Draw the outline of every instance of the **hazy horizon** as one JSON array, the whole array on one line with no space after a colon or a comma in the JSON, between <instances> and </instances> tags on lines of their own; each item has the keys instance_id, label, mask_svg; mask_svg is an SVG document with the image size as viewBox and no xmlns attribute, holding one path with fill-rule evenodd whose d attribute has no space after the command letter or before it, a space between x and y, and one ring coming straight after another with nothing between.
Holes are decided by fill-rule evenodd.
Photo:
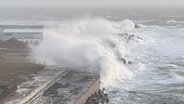
<instances>
[{"instance_id":1,"label":"hazy horizon","mask_svg":"<svg viewBox=\"0 0 184 104\"><path fill-rule=\"evenodd\" d=\"M167 8L180 8L184 7L184 1L182 0L139 0L139 2L136 0L101 0L90 0L92 1L86 0L74 0L76 1L70 0L35 0L36 1L32 0L0 0L0 7L136 7L150 7Z\"/></svg>"}]
</instances>

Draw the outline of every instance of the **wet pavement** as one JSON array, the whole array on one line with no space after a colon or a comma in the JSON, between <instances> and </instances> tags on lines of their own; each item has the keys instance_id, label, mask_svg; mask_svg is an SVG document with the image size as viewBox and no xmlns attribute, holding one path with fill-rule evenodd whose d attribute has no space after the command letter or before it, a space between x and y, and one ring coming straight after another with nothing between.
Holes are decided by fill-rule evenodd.
<instances>
[{"instance_id":1,"label":"wet pavement","mask_svg":"<svg viewBox=\"0 0 184 104\"><path fill-rule=\"evenodd\" d=\"M77 101L91 86L92 85L99 79L99 75L97 74L86 72L75 71L69 70L71 71L67 71L67 73L61 77L51 86L36 98L31 104L75 104ZM98 87L97 89L99 89Z\"/></svg>"},{"instance_id":2,"label":"wet pavement","mask_svg":"<svg viewBox=\"0 0 184 104\"><path fill-rule=\"evenodd\" d=\"M48 83L49 85L42 90L37 94L36 95L27 98L30 98L26 104L80 104L81 100L82 102L86 102L82 100L87 100L87 98L100 89L100 82L99 78L100 78L99 74L95 73L81 71L73 70L69 70L65 69L66 70L61 74L57 74L60 72L64 69L57 67L46 67L45 69L34 75L33 79L23 83L17 87L17 90L15 95L8 101L4 104L20 104L20 101L25 98L31 94L41 86L50 81L53 83ZM60 76L54 79L53 78L54 76L58 75ZM94 85L95 82L95 87ZM90 88L93 87L92 89ZM75 103L78 102L80 103Z\"/></svg>"},{"instance_id":3,"label":"wet pavement","mask_svg":"<svg viewBox=\"0 0 184 104\"><path fill-rule=\"evenodd\" d=\"M41 71L36 74L34 74L32 79L25 82L17 86L17 89L15 93L9 100L4 103L6 104L16 104L18 102L27 95L35 89L46 82L53 76L54 76L54 74L59 72L61 69L53 67L45 67L47 68L43 68L45 69Z\"/></svg>"}]
</instances>

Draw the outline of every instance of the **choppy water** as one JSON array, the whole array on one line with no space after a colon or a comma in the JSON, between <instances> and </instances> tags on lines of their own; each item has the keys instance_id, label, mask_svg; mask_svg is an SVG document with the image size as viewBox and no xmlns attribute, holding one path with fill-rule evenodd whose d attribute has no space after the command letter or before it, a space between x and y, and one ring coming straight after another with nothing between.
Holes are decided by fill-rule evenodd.
<instances>
[{"instance_id":1,"label":"choppy water","mask_svg":"<svg viewBox=\"0 0 184 104\"><path fill-rule=\"evenodd\" d=\"M59 29L46 31L53 34L52 40L47 39L39 48L46 50L55 50L49 53L45 53L43 57L54 54L57 54L57 60L54 56L45 58L60 65L60 60L63 59L65 64L70 62L74 65L83 63L91 65L96 65L98 60L100 64L99 58L102 61L107 60L105 64L112 64L113 67L102 67L107 68L121 69L123 74L118 79L118 86L114 87L106 87L110 95L110 100L111 104L184 104L184 26L184 19L183 10L179 9L168 9L164 10L158 9L139 10L123 9L119 8L115 9L76 9L70 10L62 8L58 9L46 9L22 10L18 11L2 9L0 11L1 16L0 19L1 23L17 22L26 23L46 23L51 22L62 24L64 20L68 22L64 22L67 26L60 27ZM134 40L127 43L125 40L118 40L123 37L116 37L112 40L106 39L115 46L114 50L106 44L99 42L99 40L104 41L104 38L92 34L106 33L113 32L105 29L109 29L109 24L121 33L133 34L144 39L138 42ZM116 52L120 52L121 48L120 45L126 49L122 49L125 52L120 54L134 62L132 65L120 65L116 58ZM62 39L67 40L65 39L72 38L74 42L75 46L71 45L72 43L66 41L60 43L66 44L70 49L62 50L65 46L58 46L55 48L51 48L47 49L48 44L58 44ZM128 19L138 24L141 24L141 28L127 30L124 28L131 28L132 22L125 22L124 19ZM58 57L58 54L62 53L66 56L72 55L72 61L65 59L68 57ZM129 73L132 78L123 77L123 75ZM85 35L89 33L88 41L84 41L87 39L82 35ZM57 34L69 34L69 37L57 35ZM102 25L102 31L94 26L100 24L99 29ZM113 70L105 75L111 76ZM89 56L82 56L81 53L91 55ZM86 47L93 47L93 49L86 49ZM76 53L70 52L74 50L79 52ZM146 67L141 68L139 63ZM79 63L72 62L76 59ZM92 42L92 44L87 44L87 42ZM114 61L109 61L110 57ZM36 50L38 56L41 51L37 52ZM80 29L84 27L84 31ZM109 80L109 84L113 83ZM101 51L96 51L97 48ZM129 70L132 74L126 71ZM117 23L119 27L116 27ZM67 30L63 29L67 27ZM49 35L45 33L47 37ZM77 42L79 38L80 42ZM122 69L126 67L126 70ZM76 57L77 55L81 57ZM56 41L52 41L56 39Z\"/></svg>"},{"instance_id":2,"label":"choppy water","mask_svg":"<svg viewBox=\"0 0 184 104\"><path fill-rule=\"evenodd\" d=\"M135 59L140 61L146 66L145 70L137 73L133 79L127 82L126 87L115 89L109 92L111 92L112 104L183 104L184 102L183 98L184 92L184 86L183 88L184 80L184 73L183 75L184 69L184 50L183 45L184 37L183 39L184 34L184 30L183 28L163 26L157 26L155 27L147 27L139 31L140 34L151 36L154 41L150 44L146 46L145 45L141 45L137 47L133 48L131 52Z\"/></svg>"}]
</instances>

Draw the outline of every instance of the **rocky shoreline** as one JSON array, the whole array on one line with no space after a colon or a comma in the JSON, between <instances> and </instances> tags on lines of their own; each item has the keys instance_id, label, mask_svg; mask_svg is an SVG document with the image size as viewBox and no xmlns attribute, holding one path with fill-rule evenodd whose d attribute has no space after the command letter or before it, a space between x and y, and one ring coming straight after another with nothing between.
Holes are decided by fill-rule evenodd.
<instances>
[{"instance_id":1,"label":"rocky shoreline","mask_svg":"<svg viewBox=\"0 0 184 104\"><path fill-rule=\"evenodd\" d=\"M105 92L105 88L101 89L103 90L99 90L93 94L89 97L87 98L89 99L87 99L85 104L109 104L109 97L107 93Z\"/></svg>"}]
</instances>

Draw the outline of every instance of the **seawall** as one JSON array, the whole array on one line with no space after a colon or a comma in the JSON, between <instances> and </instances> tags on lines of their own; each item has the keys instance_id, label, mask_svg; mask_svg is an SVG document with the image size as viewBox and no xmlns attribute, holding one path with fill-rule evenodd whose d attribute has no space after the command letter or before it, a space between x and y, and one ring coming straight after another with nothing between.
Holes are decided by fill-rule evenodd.
<instances>
[{"instance_id":1,"label":"seawall","mask_svg":"<svg viewBox=\"0 0 184 104\"><path fill-rule=\"evenodd\" d=\"M30 93L19 101L17 104L84 104L88 98L89 97L100 89L100 77L98 74L87 72L71 70L64 70L60 72L62 73L58 73L49 80L41 85L35 89Z\"/></svg>"}]
</instances>

